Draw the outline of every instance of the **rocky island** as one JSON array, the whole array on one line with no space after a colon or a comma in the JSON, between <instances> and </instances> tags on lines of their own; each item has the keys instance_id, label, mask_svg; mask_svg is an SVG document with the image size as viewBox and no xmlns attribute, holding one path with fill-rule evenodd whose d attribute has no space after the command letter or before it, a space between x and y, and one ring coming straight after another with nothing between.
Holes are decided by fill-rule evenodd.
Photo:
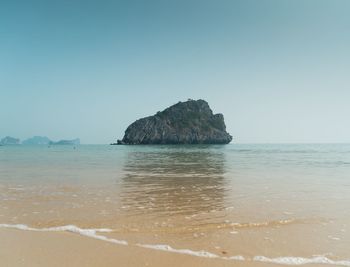
<instances>
[{"instance_id":1,"label":"rocky island","mask_svg":"<svg viewBox=\"0 0 350 267\"><path fill-rule=\"evenodd\" d=\"M202 144L227 144L232 140L232 136L226 132L226 126L224 122L224 118L222 114L214 114L205 100L189 100L185 102L180 102L152 116L142 118L134 122L126 129L125 134L122 140L118 140L116 144Z\"/></svg>"},{"instance_id":2,"label":"rocky island","mask_svg":"<svg viewBox=\"0 0 350 267\"><path fill-rule=\"evenodd\" d=\"M47 145L51 143L49 142L52 142L48 137L44 136L35 136L31 138L29 138L27 139L22 142L23 145Z\"/></svg>"},{"instance_id":3,"label":"rocky island","mask_svg":"<svg viewBox=\"0 0 350 267\"><path fill-rule=\"evenodd\" d=\"M49 145L80 145L80 139L78 138L70 140L60 140L56 142L52 141L49 142Z\"/></svg>"},{"instance_id":4,"label":"rocky island","mask_svg":"<svg viewBox=\"0 0 350 267\"><path fill-rule=\"evenodd\" d=\"M0 145L16 145L20 144L20 139L8 136L7 136L3 138L2 138L0 142Z\"/></svg>"}]
</instances>

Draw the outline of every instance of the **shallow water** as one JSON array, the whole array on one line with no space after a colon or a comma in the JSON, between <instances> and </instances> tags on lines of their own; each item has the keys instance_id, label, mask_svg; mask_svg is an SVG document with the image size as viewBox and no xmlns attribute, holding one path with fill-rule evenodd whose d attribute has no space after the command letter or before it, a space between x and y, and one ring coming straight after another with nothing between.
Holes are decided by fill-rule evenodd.
<instances>
[{"instance_id":1,"label":"shallow water","mask_svg":"<svg viewBox=\"0 0 350 267\"><path fill-rule=\"evenodd\" d=\"M341 144L333 145L235 145L217 146L98 146L83 145L75 148L70 146L0 146L0 227L12 227L24 230L58 230L74 232L107 241L124 241L129 244L200 256L214 256L239 260L273 261L284 264L304 264L312 262L350 266L350 145ZM110 229L107 231L87 232L81 229Z\"/></svg>"}]
</instances>

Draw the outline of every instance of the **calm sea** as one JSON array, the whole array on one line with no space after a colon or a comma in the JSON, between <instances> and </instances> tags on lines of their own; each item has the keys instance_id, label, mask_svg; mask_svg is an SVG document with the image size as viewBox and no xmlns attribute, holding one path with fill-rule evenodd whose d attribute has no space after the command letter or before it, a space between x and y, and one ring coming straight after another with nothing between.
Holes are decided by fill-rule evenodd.
<instances>
[{"instance_id":1,"label":"calm sea","mask_svg":"<svg viewBox=\"0 0 350 267\"><path fill-rule=\"evenodd\" d=\"M246 145L230 144L231 145L133 146L83 145L79 146L0 146L0 226L22 229L43 229L48 230L71 224L78 229L106 228L111 229L102 236L109 240L125 240L128 244L206 257L220 257L236 260L271 261L284 264L311 263L323 263L350 266L350 144L298 144Z\"/></svg>"}]
</instances>

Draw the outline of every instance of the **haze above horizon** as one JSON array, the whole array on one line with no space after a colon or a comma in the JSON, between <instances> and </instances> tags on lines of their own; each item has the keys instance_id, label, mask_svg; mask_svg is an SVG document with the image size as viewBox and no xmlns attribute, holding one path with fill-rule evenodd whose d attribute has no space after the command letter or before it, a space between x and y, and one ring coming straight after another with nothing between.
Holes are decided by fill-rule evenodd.
<instances>
[{"instance_id":1,"label":"haze above horizon","mask_svg":"<svg viewBox=\"0 0 350 267\"><path fill-rule=\"evenodd\" d=\"M122 137L127 126L139 118L152 115L179 101L185 101L189 98L207 100L214 113L223 113L228 131L237 143L350 143L350 129L348 125L350 90L350 33L349 1L342 0L334 1L315 0L305 1L252 0L248 1L202 1L196 0L162 1L158 0L142 1L22 1L14 0L1 3L0 12L0 121L0 138L8 135L24 139L37 135L46 136L54 140L80 138L83 143L98 144L114 142Z\"/></svg>"}]
</instances>

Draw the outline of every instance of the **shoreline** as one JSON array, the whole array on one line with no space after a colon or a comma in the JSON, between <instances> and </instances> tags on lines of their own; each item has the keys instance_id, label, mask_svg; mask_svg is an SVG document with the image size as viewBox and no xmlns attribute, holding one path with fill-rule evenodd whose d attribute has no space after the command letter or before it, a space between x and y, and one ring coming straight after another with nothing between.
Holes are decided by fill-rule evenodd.
<instances>
[{"instance_id":1,"label":"shoreline","mask_svg":"<svg viewBox=\"0 0 350 267\"><path fill-rule=\"evenodd\" d=\"M215 267L236 265L240 266L253 267L284 266L288 265L317 266L350 266L350 262L342 261L327 264L328 259L324 257L318 259L326 262L317 262L317 258L308 259L295 257L286 257L278 259L271 259L260 256L255 257L252 259L246 259L236 256L229 258L222 257L203 251L194 251L183 249L173 249L165 245L129 245L123 241L105 238L103 235L93 235L94 230L87 229L60 227L64 230L27 228L21 225L22 228L17 228L12 226L0 229L0 257L2 266L36 266L40 267L49 266L86 266L90 267L105 266L126 266L130 267L143 266L200 266L207 267L211 266ZM108 232L108 229L101 229L96 232ZM82 231L93 231L89 234L83 234ZM291 258L295 262L290 262Z\"/></svg>"}]
</instances>

